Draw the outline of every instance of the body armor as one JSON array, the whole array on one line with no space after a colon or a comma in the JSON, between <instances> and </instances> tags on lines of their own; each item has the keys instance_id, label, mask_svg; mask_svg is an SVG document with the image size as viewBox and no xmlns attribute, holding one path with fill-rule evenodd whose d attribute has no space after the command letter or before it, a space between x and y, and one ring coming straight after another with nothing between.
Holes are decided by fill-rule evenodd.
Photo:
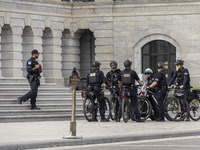
<instances>
[{"instance_id":1,"label":"body armor","mask_svg":"<svg viewBox=\"0 0 200 150\"><path fill-rule=\"evenodd\" d=\"M98 70L96 70L92 71L89 75L89 84L101 83L100 82L100 75Z\"/></svg>"},{"instance_id":2,"label":"body armor","mask_svg":"<svg viewBox=\"0 0 200 150\"><path fill-rule=\"evenodd\" d=\"M122 76L121 82L122 80L122 84L134 84L134 81L131 73L132 73L131 69L129 73L125 73L124 70Z\"/></svg>"}]
</instances>

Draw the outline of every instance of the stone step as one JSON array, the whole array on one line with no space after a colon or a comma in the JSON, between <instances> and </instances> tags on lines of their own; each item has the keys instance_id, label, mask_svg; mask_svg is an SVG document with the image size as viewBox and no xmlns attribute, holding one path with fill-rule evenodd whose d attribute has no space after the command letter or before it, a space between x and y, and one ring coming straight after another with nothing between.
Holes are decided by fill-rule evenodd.
<instances>
[{"instance_id":1,"label":"stone step","mask_svg":"<svg viewBox=\"0 0 200 150\"><path fill-rule=\"evenodd\" d=\"M56 92L52 93L42 93L38 92L38 97L36 98L40 98L39 97L48 99L49 98L56 98L54 99L61 98L72 98L72 93L54 93ZM16 99L21 96L25 94L26 93L8 93L10 94L6 93L1 93L0 95L0 99ZM77 95L77 97L81 97L81 95Z\"/></svg>"},{"instance_id":2,"label":"stone step","mask_svg":"<svg viewBox=\"0 0 200 150\"><path fill-rule=\"evenodd\" d=\"M70 121L71 119L71 114L67 114L63 115L64 114L61 114L57 115L31 115L23 116L25 115L19 116L0 116L0 123L7 122L27 122L42 121L61 121L66 120ZM76 117L76 119L85 119L83 115L84 114L77 114Z\"/></svg>"},{"instance_id":3,"label":"stone step","mask_svg":"<svg viewBox=\"0 0 200 150\"><path fill-rule=\"evenodd\" d=\"M37 104L45 104L49 103L50 104L61 103L72 104L72 98L55 98L57 99L53 98L47 98L49 99L41 98L37 98ZM0 104L18 104L17 100L15 99L0 99ZM83 101L81 97L77 97L76 100L76 104L80 103L84 102ZM25 103L26 104L30 103L29 99L28 101L24 102L23 104Z\"/></svg>"},{"instance_id":4,"label":"stone step","mask_svg":"<svg viewBox=\"0 0 200 150\"><path fill-rule=\"evenodd\" d=\"M31 105L29 104L21 104L23 105L15 104L1 104L0 106L0 110L29 110ZM60 104L55 103L57 104L37 104L38 107L42 109L71 109L72 107L72 105L63 103L58 103ZM76 107L82 107L82 104L80 103L76 105L78 106Z\"/></svg>"},{"instance_id":5,"label":"stone step","mask_svg":"<svg viewBox=\"0 0 200 150\"><path fill-rule=\"evenodd\" d=\"M24 115L22 116L35 115L58 115L60 114L65 115L65 114L67 115L71 114L71 109L43 109L39 110L0 110L0 116L20 116ZM76 110L76 114L81 114L83 111L83 109L81 108L77 108Z\"/></svg>"}]
</instances>

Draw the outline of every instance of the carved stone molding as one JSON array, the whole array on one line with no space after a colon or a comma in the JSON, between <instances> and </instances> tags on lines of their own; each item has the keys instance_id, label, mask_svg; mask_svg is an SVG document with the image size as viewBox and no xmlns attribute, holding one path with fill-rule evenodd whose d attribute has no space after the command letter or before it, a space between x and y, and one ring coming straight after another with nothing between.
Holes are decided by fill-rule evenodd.
<instances>
[{"instance_id":1,"label":"carved stone molding","mask_svg":"<svg viewBox=\"0 0 200 150\"><path fill-rule=\"evenodd\" d=\"M118 15L125 14L123 15L132 14L130 15L139 14L143 14L143 13L147 14L151 13L149 14L170 14L174 13L178 14L187 13L193 13L195 12L200 13L200 3L196 3L195 5L185 5L187 4L181 5L159 5L151 6L146 5L142 6L143 5L137 6L137 7L133 5L127 7L127 4L126 6L120 5L122 6L115 6L107 8L85 8L85 10L82 6L82 9L73 9L73 14L76 15L90 15L107 14Z\"/></svg>"}]
</instances>

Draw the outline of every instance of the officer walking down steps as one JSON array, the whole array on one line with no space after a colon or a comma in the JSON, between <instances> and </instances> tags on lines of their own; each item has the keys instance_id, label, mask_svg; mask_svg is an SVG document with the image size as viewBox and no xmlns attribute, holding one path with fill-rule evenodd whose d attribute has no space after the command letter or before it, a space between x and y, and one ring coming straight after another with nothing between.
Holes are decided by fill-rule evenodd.
<instances>
[{"instance_id":1,"label":"officer walking down steps","mask_svg":"<svg viewBox=\"0 0 200 150\"><path fill-rule=\"evenodd\" d=\"M32 56L27 62L26 68L28 75L27 73L27 78L31 88L31 90L23 96L22 97L18 97L17 100L19 104L22 104L22 102L26 102L29 99L31 99L30 104L31 102L31 109L34 110L39 110L41 109L36 106L36 99L38 91L38 86L40 86L40 80L39 80L41 76L40 75L41 71L42 73L42 65L38 63L36 59L38 59L39 55L39 54L38 50L35 50L35 49L31 52Z\"/></svg>"}]
</instances>

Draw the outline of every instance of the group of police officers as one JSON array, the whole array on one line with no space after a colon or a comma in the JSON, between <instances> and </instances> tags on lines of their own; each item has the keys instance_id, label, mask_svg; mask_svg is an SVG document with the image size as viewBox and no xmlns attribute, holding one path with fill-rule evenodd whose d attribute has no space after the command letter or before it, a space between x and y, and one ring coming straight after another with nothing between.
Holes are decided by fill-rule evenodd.
<instances>
[{"instance_id":1,"label":"group of police officers","mask_svg":"<svg viewBox=\"0 0 200 150\"><path fill-rule=\"evenodd\" d=\"M97 60L92 64L93 69L87 76L86 84L89 89L93 92L96 99L98 100L100 107L99 106L100 111L101 121L103 122L107 122L110 120L105 119L105 100L100 99L101 87L102 83L106 87L114 86L117 87L117 95L121 98L121 89L125 86L129 88L130 92L130 97L133 109L136 116L136 122L142 122L138 108L137 103L138 102L137 95L137 90L135 86L135 79L141 87L143 84L135 71L131 69L132 62L127 59L124 63L125 70L121 71L118 67L117 62L111 60L110 64L111 70L107 74L105 78L104 73L100 70L100 64ZM149 68L145 69L145 74L147 79L146 88L155 92L155 96L158 103L158 110L157 105L154 101L151 101L151 95L150 100L152 104L156 121L165 121L164 116L164 109L163 102L166 94L167 88L171 86L177 78L177 85L181 88L185 89L186 99L190 91L190 77L188 69L183 67L184 61L182 60L178 60L174 63L177 67L177 71L176 71L168 85L167 86L166 73L164 70L164 65L161 61L156 64L158 73L153 78L153 71ZM26 69L28 74L27 73L27 78L30 84L31 90L23 96L17 98L18 103L21 104L31 98L30 104L31 102L31 109L40 110L36 105L36 99L38 91L38 87L40 84L40 74L42 71L42 65L38 63L36 59L38 59L39 55L39 51L34 49L31 53L32 57L27 61ZM121 112L121 103L117 103L117 110L115 115L115 119L118 123L122 115ZM97 121L97 109L93 117L93 121ZM189 120L189 115L186 119Z\"/></svg>"},{"instance_id":2,"label":"group of police officers","mask_svg":"<svg viewBox=\"0 0 200 150\"><path fill-rule=\"evenodd\" d=\"M128 87L130 91L130 96L132 107L136 116L136 122L143 122L140 117L140 115L137 104L138 100L137 95L137 90L135 86L135 79L141 87L143 84L135 71L131 69L132 62L130 60L126 60L124 63L125 70L121 71L118 67L117 62L111 60L110 64L111 70L107 73L105 77L103 72L100 69L100 63L96 61L93 64L93 68L91 72L87 76L87 81L86 79L87 86L94 94L95 98L97 98L99 102L100 106L100 110L101 122L109 122L109 120L105 119L105 101L99 98L101 90L101 85L103 84L108 87L113 86L117 87L117 96L121 97L120 89L123 89L123 87ZM164 107L163 102L168 88L174 83L175 79L177 79L177 83L176 83L179 88L185 89L186 99L190 91L190 77L188 69L183 67L184 61L182 60L178 60L174 63L177 66L177 70L168 84L167 83L166 73L164 70L164 65L161 61L156 64L157 69L157 73L154 78L152 69L148 68L145 71L145 75L147 79L146 89L151 90L155 92L155 97L158 103L158 108L156 102L151 99L152 97L150 96L150 100L152 104L154 112L154 116L156 121L165 121L164 114ZM121 104L123 103L118 103L117 106L118 107L116 112L115 117L116 122L120 122L121 115ZM97 109L93 117L93 121L97 121ZM189 115L186 120L189 121Z\"/></svg>"}]
</instances>

